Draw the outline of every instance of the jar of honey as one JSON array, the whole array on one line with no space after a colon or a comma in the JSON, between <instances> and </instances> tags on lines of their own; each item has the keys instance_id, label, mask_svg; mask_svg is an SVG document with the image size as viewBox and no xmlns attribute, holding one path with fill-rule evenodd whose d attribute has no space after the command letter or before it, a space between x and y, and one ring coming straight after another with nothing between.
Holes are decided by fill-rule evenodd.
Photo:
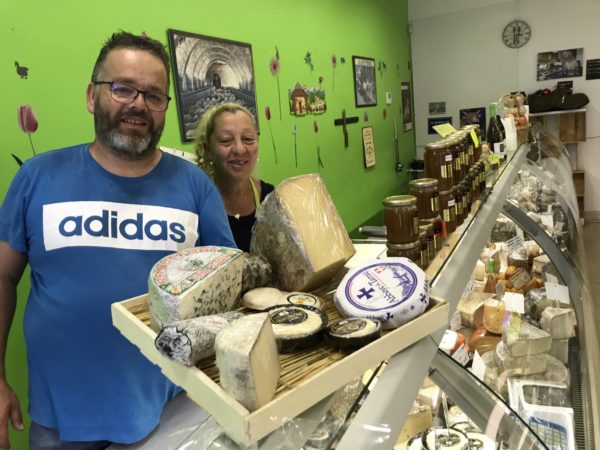
<instances>
[{"instance_id":1,"label":"jar of honey","mask_svg":"<svg viewBox=\"0 0 600 450\"><path fill-rule=\"evenodd\" d=\"M419 237L413 242L405 244L397 244L388 242L386 243L387 249L387 257L404 257L408 258L414 262L421 267L421 243Z\"/></svg>"},{"instance_id":2,"label":"jar of honey","mask_svg":"<svg viewBox=\"0 0 600 450\"><path fill-rule=\"evenodd\" d=\"M463 180L464 174L463 166L464 156L464 151L460 137L456 134L454 134L449 137L446 140L451 149L453 161L454 184L455 184Z\"/></svg>"},{"instance_id":3,"label":"jar of honey","mask_svg":"<svg viewBox=\"0 0 600 450\"><path fill-rule=\"evenodd\" d=\"M440 207L442 220L444 220L447 232L449 233L455 231L457 226L456 217L456 203L454 193L452 189L445 191L440 191Z\"/></svg>"},{"instance_id":4,"label":"jar of honey","mask_svg":"<svg viewBox=\"0 0 600 450\"><path fill-rule=\"evenodd\" d=\"M410 191L410 195L417 197L417 207L419 219L433 218L439 215L439 191L438 187L439 181L434 178L422 178L414 180L409 183Z\"/></svg>"},{"instance_id":5,"label":"jar of honey","mask_svg":"<svg viewBox=\"0 0 600 450\"><path fill-rule=\"evenodd\" d=\"M442 245L443 236L442 235L442 220L441 216L437 216L436 218L432 219L423 219L419 221L419 226L426 226L431 225L433 233L434 251L434 255L441 249Z\"/></svg>"},{"instance_id":6,"label":"jar of honey","mask_svg":"<svg viewBox=\"0 0 600 450\"><path fill-rule=\"evenodd\" d=\"M455 201L456 215L455 213L456 221L456 225L459 226L464 222L465 216L463 200L464 194L462 188L462 184L457 184L453 189Z\"/></svg>"},{"instance_id":7,"label":"jar of honey","mask_svg":"<svg viewBox=\"0 0 600 450\"><path fill-rule=\"evenodd\" d=\"M418 239L419 230L418 223L417 198L412 195L399 195L388 197L383 201L384 209L384 223L386 227L387 239L390 243L403 244L413 242Z\"/></svg>"},{"instance_id":8,"label":"jar of honey","mask_svg":"<svg viewBox=\"0 0 600 450\"><path fill-rule=\"evenodd\" d=\"M432 221L424 221L420 220L419 225L420 233L425 233L425 235L427 246L427 253L429 264L433 261L436 252L434 238L434 232L433 225Z\"/></svg>"},{"instance_id":9,"label":"jar of honey","mask_svg":"<svg viewBox=\"0 0 600 450\"><path fill-rule=\"evenodd\" d=\"M427 239L427 234L425 230L420 230L419 238L420 246L420 262L419 266L424 270L428 267L429 263L429 257Z\"/></svg>"},{"instance_id":10,"label":"jar of honey","mask_svg":"<svg viewBox=\"0 0 600 450\"><path fill-rule=\"evenodd\" d=\"M426 143L424 156L425 164L425 171L427 178L433 178L438 179L439 183L438 187L441 190L448 190L454 185L453 168L453 159L452 152L447 142L441 141L436 142L427 144Z\"/></svg>"}]
</instances>

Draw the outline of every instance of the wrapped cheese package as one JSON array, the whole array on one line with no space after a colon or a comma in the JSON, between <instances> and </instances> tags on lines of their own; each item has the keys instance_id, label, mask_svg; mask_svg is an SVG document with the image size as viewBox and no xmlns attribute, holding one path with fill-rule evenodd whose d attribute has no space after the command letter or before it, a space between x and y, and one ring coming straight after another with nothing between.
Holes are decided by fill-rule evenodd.
<instances>
[{"instance_id":1,"label":"wrapped cheese package","mask_svg":"<svg viewBox=\"0 0 600 450\"><path fill-rule=\"evenodd\" d=\"M267 197L256 212L256 219L250 245L250 253L265 257L272 266L276 282L282 290L308 292L329 281L356 251L346 231L323 181L319 174L307 174L284 180Z\"/></svg>"}]
</instances>

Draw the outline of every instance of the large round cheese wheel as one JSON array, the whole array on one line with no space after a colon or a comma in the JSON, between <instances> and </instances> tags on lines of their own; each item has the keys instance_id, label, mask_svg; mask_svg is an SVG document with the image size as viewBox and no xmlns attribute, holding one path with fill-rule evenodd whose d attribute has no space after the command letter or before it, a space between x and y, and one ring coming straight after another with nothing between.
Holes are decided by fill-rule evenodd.
<instances>
[{"instance_id":1,"label":"large round cheese wheel","mask_svg":"<svg viewBox=\"0 0 600 450\"><path fill-rule=\"evenodd\" d=\"M390 258L370 260L350 270L337 288L334 298L334 302L340 313L346 317L361 317L380 320L384 329L395 328L413 319L423 313L429 304L428 289L428 280L424 271L408 258L395 257Z\"/></svg>"}]
</instances>

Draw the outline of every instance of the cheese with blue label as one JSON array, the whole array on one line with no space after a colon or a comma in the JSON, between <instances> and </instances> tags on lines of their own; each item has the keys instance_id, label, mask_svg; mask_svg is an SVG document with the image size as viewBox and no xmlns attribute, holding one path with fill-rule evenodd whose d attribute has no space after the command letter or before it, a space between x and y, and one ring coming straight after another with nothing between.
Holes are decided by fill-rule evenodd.
<instances>
[{"instance_id":1,"label":"cheese with blue label","mask_svg":"<svg viewBox=\"0 0 600 450\"><path fill-rule=\"evenodd\" d=\"M149 287L148 299L152 328L157 332L164 326L175 322L201 316L223 313L233 308L241 294L243 263L242 250L215 246L205 246L186 249L169 255L159 260L151 270L148 283Z\"/></svg>"},{"instance_id":2,"label":"cheese with blue label","mask_svg":"<svg viewBox=\"0 0 600 450\"><path fill-rule=\"evenodd\" d=\"M350 270L339 285L334 296L334 303L342 315L346 317L360 317L379 320L383 329L396 328L410 321L423 313L429 304L427 274L408 258L400 257L377 259L370 260Z\"/></svg>"}]
</instances>

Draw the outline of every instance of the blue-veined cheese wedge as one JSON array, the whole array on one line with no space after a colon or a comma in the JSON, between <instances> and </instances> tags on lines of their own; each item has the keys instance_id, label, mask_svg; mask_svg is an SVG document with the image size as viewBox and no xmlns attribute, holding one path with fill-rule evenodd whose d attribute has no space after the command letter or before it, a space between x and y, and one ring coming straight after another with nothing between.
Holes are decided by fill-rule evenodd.
<instances>
[{"instance_id":1,"label":"blue-veined cheese wedge","mask_svg":"<svg viewBox=\"0 0 600 450\"><path fill-rule=\"evenodd\" d=\"M428 280L425 272L409 259L402 257L370 260L350 270L337 288L334 298L334 302L340 313L346 317L361 317L380 320L384 329L395 328L413 319L423 313L429 304L428 289Z\"/></svg>"},{"instance_id":2,"label":"blue-veined cheese wedge","mask_svg":"<svg viewBox=\"0 0 600 450\"><path fill-rule=\"evenodd\" d=\"M158 261L151 270L148 283L149 287L148 300L152 327L158 331L164 326L178 321L206 315L223 313L233 308L241 293L243 265L242 250L215 246L189 248L167 256Z\"/></svg>"}]
</instances>

